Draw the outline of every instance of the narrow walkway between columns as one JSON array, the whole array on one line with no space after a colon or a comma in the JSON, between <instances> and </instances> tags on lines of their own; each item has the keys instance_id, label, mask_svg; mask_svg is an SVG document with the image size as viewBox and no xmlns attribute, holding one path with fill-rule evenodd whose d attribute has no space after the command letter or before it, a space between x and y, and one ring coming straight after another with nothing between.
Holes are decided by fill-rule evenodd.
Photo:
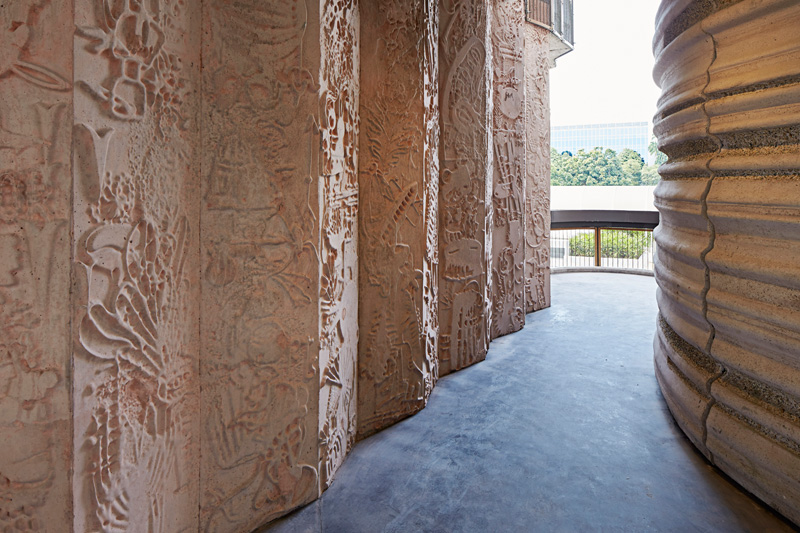
<instances>
[{"instance_id":1,"label":"narrow walkway between columns","mask_svg":"<svg viewBox=\"0 0 800 533\"><path fill-rule=\"evenodd\" d=\"M791 527L708 465L676 426L661 396L653 371L652 344L656 324L655 281L652 277L618 274L560 274L552 278L553 308L528 315L524 330L494 341L486 361L441 379L424 411L357 444L323 497L270 528L269 532L370 532L685 531L792 531Z\"/></svg>"}]
</instances>

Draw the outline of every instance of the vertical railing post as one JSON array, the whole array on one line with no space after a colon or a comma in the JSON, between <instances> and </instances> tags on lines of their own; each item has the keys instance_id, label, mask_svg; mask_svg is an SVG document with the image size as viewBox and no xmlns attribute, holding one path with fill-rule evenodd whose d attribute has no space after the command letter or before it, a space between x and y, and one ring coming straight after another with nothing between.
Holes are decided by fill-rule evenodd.
<instances>
[{"instance_id":1,"label":"vertical railing post","mask_svg":"<svg viewBox=\"0 0 800 533\"><path fill-rule=\"evenodd\" d=\"M595 227L595 266L601 266L601 242L600 238L601 236L601 231L600 227Z\"/></svg>"}]
</instances>

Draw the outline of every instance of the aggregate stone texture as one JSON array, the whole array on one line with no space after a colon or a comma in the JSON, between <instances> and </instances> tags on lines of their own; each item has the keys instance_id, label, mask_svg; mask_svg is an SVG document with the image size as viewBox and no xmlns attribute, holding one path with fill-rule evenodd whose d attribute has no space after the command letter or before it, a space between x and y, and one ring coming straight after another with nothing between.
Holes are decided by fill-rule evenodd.
<instances>
[{"instance_id":1,"label":"aggregate stone texture","mask_svg":"<svg viewBox=\"0 0 800 533\"><path fill-rule=\"evenodd\" d=\"M662 180L655 192L662 223L656 231L656 279L660 287L658 299L661 317L655 343L656 371L666 399L679 425L707 458L746 488L793 520L800 523L800 321L798 262L800 258L800 133L800 6L797 2L743 1L735 2L663 2L658 16L654 48L656 55L655 79L663 90L654 124L660 147L670 158L660 169Z\"/></svg>"},{"instance_id":2,"label":"aggregate stone texture","mask_svg":"<svg viewBox=\"0 0 800 533\"><path fill-rule=\"evenodd\" d=\"M262 531L299 533L322 532L626 531L789 532L793 527L743 490L706 461L680 431L665 403L653 372L651 340L657 324L656 285L652 277L600 273L555 275L552 279L553 307L527 316L528 323L522 331L494 341L486 361L440 380L425 411L357 444L331 487L319 500Z\"/></svg>"}]
</instances>

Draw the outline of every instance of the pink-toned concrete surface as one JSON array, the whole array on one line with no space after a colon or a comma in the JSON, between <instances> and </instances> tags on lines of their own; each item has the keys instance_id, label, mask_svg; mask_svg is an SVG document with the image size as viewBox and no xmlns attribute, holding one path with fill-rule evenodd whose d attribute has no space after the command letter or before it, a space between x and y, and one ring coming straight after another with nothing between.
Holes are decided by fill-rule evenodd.
<instances>
[{"instance_id":1,"label":"pink-toned concrete surface","mask_svg":"<svg viewBox=\"0 0 800 533\"><path fill-rule=\"evenodd\" d=\"M0 17L0 352L0 529L15 531L249 531L316 498L331 482L355 441L423 408L439 375L439 304L450 332L441 338L450 372L486 355L493 306L503 315L498 332L520 327L522 273L521 174L524 163L521 56L522 15L520 0L462 3L435 0L362 2L295 0L279 3L210 0L201 5L174 0L76 0L72 2L15 1ZM440 292L439 251L450 258L442 275L448 286ZM489 278L495 269L502 279L494 304ZM496 202L505 225L492 226L491 213ZM440 158L448 178L440 204ZM491 237L499 230L504 245L495 252ZM439 102L448 102L440 119Z\"/></svg>"},{"instance_id":2,"label":"pink-toned concrete surface","mask_svg":"<svg viewBox=\"0 0 800 533\"><path fill-rule=\"evenodd\" d=\"M435 276L438 252L428 246L436 244L438 206L431 202L437 198L439 180L436 167L427 161L437 147L430 123L436 108L428 83L436 83L437 77L427 78L436 64L437 16L436 2L389 0L382 2L366 2L361 5L361 121L359 182L360 192L359 223L359 277L358 434L366 436L423 408L434 385L438 372L436 345L429 335L437 336Z\"/></svg>"},{"instance_id":3,"label":"pink-toned concrete surface","mask_svg":"<svg viewBox=\"0 0 800 533\"><path fill-rule=\"evenodd\" d=\"M549 32L541 27L531 24L525 24L525 90L526 157L525 168L525 225L524 234L525 252L524 256L525 302L526 313L550 307L550 248L549 244L550 228L550 121L549 98Z\"/></svg>"},{"instance_id":4,"label":"pink-toned concrete surface","mask_svg":"<svg viewBox=\"0 0 800 533\"><path fill-rule=\"evenodd\" d=\"M440 4L440 22L442 30L439 37L441 138L440 157L440 248L439 315L440 330L439 361L440 375L445 375L485 359L488 348L491 319L491 307L492 167L492 90L490 4L489 0L470 0L457 2L442 0Z\"/></svg>"},{"instance_id":5,"label":"pink-toned concrete surface","mask_svg":"<svg viewBox=\"0 0 800 533\"><path fill-rule=\"evenodd\" d=\"M190 9L175 10L164 1L145 3L75 1L73 133L73 339L73 433L72 482L75 531L167 531L197 527L200 411L199 348L199 249L197 123L199 107L199 11Z\"/></svg>"},{"instance_id":6,"label":"pink-toned concrete surface","mask_svg":"<svg viewBox=\"0 0 800 533\"><path fill-rule=\"evenodd\" d=\"M210 531L249 530L319 496L318 446L319 408L319 276L321 139L320 134L320 72L321 66L320 5L295 0L275 5L218 1L203 3L203 53L202 170L203 198L201 206L202 255L202 405L201 526Z\"/></svg>"},{"instance_id":7,"label":"pink-toned concrete surface","mask_svg":"<svg viewBox=\"0 0 800 533\"><path fill-rule=\"evenodd\" d=\"M492 119L494 158L492 192L493 211L492 248L492 313L491 336L493 338L520 330L524 326L526 309L524 296L525 282L525 256L524 223L526 163L525 82L524 23L525 9L524 0L492 0L492 36L493 111Z\"/></svg>"},{"instance_id":8,"label":"pink-toned concrete surface","mask_svg":"<svg viewBox=\"0 0 800 533\"><path fill-rule=\"evenodd\" d=\"M70 232L72 176L70 171L72 158L72 2L65 1L37 7L34 2L17 2L5 5L0 13L0 206L0 451L0 529L43 529L57 523L69 528L72 506L69 481L72 453L70 394L71 354Z\"/></svg>"}]
</instances>

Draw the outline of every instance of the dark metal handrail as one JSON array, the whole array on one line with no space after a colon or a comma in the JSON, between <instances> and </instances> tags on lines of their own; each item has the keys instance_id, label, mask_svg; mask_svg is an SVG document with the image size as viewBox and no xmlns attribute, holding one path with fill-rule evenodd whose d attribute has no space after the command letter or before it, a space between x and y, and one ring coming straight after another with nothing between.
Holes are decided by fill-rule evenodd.
<instances>
[{"instance_id":1,"label":"dark metal handrail","mask_svg":"<svg viewBox=\"0 0 800 533\"><path fill-rule=\"evenodd\" d=\"M652 239L652 232L659 222L659 213L646 211L582 210L553 210L551 214L551 267L554 271L569 271L586 268L609 267L615 271L653 272L653 258L652 254L655 244ZM593 253L589 256L585 253L572 254L573 239L585 239L586 243L593 242ZM636 256L636 249L641 255Z\"/></svg>"},{"instance_id":2,"label":"dark metal handrail","mask_svg":"<svg viewBox=\"0 0 800 533\"><path fill-rule=\"evenodd\" d=\"M551 215L551 229L598 228L619 228L654 229L659 223L659 211L629 211L607 210L552 210Z\"/></svg>"}]
</instances>

